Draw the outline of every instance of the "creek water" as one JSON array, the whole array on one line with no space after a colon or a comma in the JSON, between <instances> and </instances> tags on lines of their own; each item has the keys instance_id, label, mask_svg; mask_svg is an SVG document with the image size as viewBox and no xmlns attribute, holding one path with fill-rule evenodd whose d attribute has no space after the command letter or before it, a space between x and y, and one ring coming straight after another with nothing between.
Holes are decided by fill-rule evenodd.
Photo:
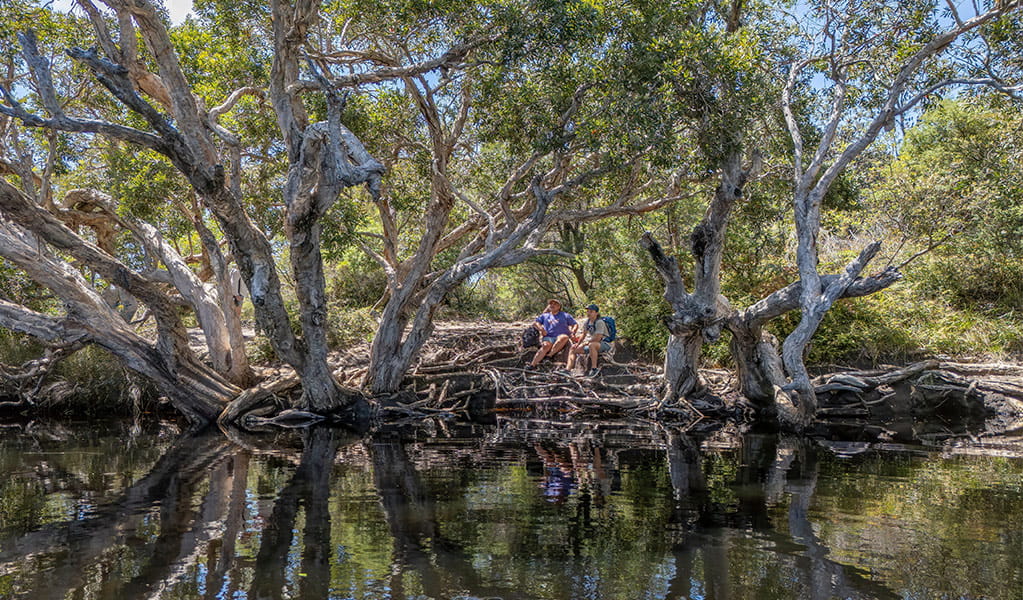
<instances>
[{"instance_id":1,"label":"creek water","mask_svg":"<svg viewBox=\"0 0 1023 600\"><path fill-rule=\"evenodd\" d=\"M570 423L501 419L490 425L431 424L409 429L387 429L363 436L326 428L248 437L238 433L184 436L166 423L140 429L127 424L6 426L0 435L0 599L112 599L159 598L548 599L1023 598L1023 453L951 445L939 448L830 443L719 431L698 435L640 423Z\"/></svg>"}]
</instances>

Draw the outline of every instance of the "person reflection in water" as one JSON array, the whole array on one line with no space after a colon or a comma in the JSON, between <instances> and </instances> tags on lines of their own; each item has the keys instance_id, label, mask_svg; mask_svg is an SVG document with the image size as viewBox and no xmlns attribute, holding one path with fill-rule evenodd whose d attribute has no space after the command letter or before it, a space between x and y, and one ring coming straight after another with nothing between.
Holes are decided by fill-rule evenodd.
<instances>
[{"instance_id":1,"label":"person reflection in water","mask_svg":"<svg viewBox=\"0 0 1023 600\"><path fill-rule=\"evenodd\" d=\"M548 449L537 443L534 447L544 465L544 478L541 485L545 499L549 502L556 503L564 503L576 485L571 459L560 448Z\"/></svg>"}]
</instances>

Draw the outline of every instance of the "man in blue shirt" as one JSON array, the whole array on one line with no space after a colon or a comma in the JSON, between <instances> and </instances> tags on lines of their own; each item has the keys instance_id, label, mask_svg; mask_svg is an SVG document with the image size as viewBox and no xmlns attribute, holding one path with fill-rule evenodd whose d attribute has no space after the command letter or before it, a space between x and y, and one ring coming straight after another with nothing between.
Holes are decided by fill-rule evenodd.
<instances>
[{"instance_id":1,"label":"man in blue shirt","mask_svg":"<svg viewBox=\"0 0 1023 600\"><path fill-rule=\"evenodd\" d=\"M532 326L540 330L541 340L541 346L529 364L529 368L534 368L548 355L555 356L569 343L571 335L576 331L577 324L574 318L567 313L562 311L562 305L558 299L549 299L546 311L536 318Z\"/></svg>"}]
</instances>

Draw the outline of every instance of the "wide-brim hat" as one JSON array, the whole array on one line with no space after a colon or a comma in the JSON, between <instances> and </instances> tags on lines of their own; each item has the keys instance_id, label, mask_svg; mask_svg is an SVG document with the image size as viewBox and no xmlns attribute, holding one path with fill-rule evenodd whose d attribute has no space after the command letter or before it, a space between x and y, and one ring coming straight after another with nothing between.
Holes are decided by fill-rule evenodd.
<instances>
[{"instance_id":1,"label":"wide-brim hat","mask_svg":"<svg viewBox=\"0 0 1023 600\"><path fill-rule=\"evenodd\" d=\"M564 307L563 303L559 300L555 298L551 298L547 300L547 304L556 303L560 307Z\"/></svg>"}]
</instances>

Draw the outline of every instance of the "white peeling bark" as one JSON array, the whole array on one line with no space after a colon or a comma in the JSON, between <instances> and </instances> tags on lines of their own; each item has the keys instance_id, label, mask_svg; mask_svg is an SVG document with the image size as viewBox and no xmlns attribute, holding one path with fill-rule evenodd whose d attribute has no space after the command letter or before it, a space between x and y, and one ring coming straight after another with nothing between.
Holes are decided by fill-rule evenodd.
<instances>
[{"instance_id":1,"label":"white peeling bark","mask_svg":"<svg viewBox=\"0 0 1023 600\"><path fill-rule=\"evenodd\" d=\"M535 181L532 192L536 201L530 216L501 238L500 242L486 251L461 257L456 263L439 274L419 298L400 299L387 304L371 349L371 360L365 381L373 394L386 394L398 391L405 375L433 330L434 315L446 296L456 287L470 277L489 269L505 267L521 263L534 255L558 252L535 247L549 220L548 209L555 196L568 188L561 186L553 190L545 190ZM403 311L413 300L418 302L411 325L406 334L408 320ZM406 287L398 292L410 295L410 290Z\"/></svg>"},{"instance_id":2,"label":"white peeling bark","mask_svg":"<svg viewBox=\"0 0 1023 600\"><path fill-rule=\"evenodd\" d=\"M327 299L320 240L321 228L320 221L346 188L365 184L372 195L378 196L383 166L366 151L361 142L341 121L344 100L311 60L308 66L326 96L328 120L308 125L306 111L294 85L299 79L299 48L305 40L305 33L318 14L318 2L300 0L292 7L275 0L271 4L274 17L275 54L271 75L270 97L287 147L290 166L283 194L287 210L285 229L290 245L290 259L299 303L303 337L301 344L302 360L295 367L303 381L303 398L306 405L316 412L334 412L341 408L344 399L327 362Z\"/></svg>"},{"instance_id":3,"label":"white peeling bark","mask_svg":"<svg viewBox=\"0 0 1023 600\"><path fill-rule=\"evenodd\" d=\"M801 319L795 330L787 336L782 348L782 358L791 381L787 387L798 393L799 407L804 420L808 421L816 413L816 398L804 360L804 353L807 345L819 326L825 314L839 297L843 295L848 287L880 249L880 242L873 242L865 248L857 258L848 265L844 273L833 280L826 287L822 287L820 277L816 275L816 266L814 272L819 294L814 294L812 290L807 292L806 278L802 280L803 287L800 296Z\"/></svg>"},{"instance_id":4,"label":"white peeling bark","mask_svg":"<svg viewBox=\"0 0 1023 600\"><path fill-rule=\"evenodd\" d=\"M798 281L777 291L728 319L726 326L732 335L731 350L737 365L739 389L744 396L762 405L772 404L778 397L776 390L787 385L777 342L773 336L762 330L768 321L800 308L802 293L802 284ZM839 298L853 298L872 294L887 288L901 279L902 275L894 268L889 268L879 273L865 278L843 275L825 275L820 278L821 284L833 293L844 287Z\"/></svg>"},{"instance_id":5,"label":"white peeling bark","mask_svg":"<svg viewBox=\"0 0 1023 600\"><path fill-rule=\"evenodd\" d=\"M160 258L166 267L174 286L194 309L198 323L203 331L212 364L215 370L230 377L232 372L234 349L231 344L225 315L226 299L221 297L203 283L188 266L174 248L169 245L155 227L148 224L139 222L130 224L150 254ZM244 357L244 346L239 351ZM244 365L244 359L240 359Z\"/></svg>"}]
</instances>

